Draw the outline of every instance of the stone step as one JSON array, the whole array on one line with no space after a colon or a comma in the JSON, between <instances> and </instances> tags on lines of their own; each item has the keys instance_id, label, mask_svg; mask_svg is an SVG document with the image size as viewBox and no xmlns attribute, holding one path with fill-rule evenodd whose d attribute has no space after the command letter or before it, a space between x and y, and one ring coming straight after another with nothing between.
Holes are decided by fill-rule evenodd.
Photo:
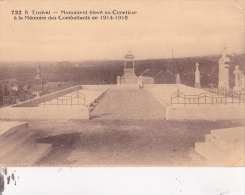
<instances>
[{"instance_id":1,"label":"stone step","mask_svg":"<svg viewBox=\"0 0 245 195\"><path fill-rule=\"evenodd\" d=\"M206 136L205 134L205 142L207 142L213 145L213 147L217 147L222 150L226 148L229 148L233 142L231 141L226 141L222 139L220 139L217 135L217 137L211 134L207 134Z\"/></svg>"},{"instance_id":2,"label":"stone step","mask_svg":"<svg viewBox=\"0 0 245 195\"><path fill-rule=\"evenodd\" d=\"M193 150L191 150L189 154L189 155L191 159L191 162L190 160L189 165L194 166L204 166L208 163L206 162L207 160L207 159L199 153L197 151Z\"/></svg>"},{"instance_id":3,"label":"stone step","mask_svg":"<svg viewBox=\"0 0 245 195\"><path fill-rule=\"evenodd\" d=\"M225 151L224 151L219 148L215 147L212 143L206 142L201 143L197 142L196 144L195 142L195 151L196 151L208 160L208 161L213 160L225 159Z\"/></svg>"},{"instance_id":4,"label":"stone step","mask_svg":"<svg viewBox=\"0 0 245 195\"><path fill-rule=\"evenodd\" d=\"M242 142L233 142L225 143L218 141L219 142L214 142L207 141L202 143L199 142L195 143L195 150L200 154L206 158L207 160L224 159L230 158L232 156L236 156L239 154L243 154L244 148L244 143ZM220 144L221 142L222 144L222 145ZM223 146L225 147L222 147Z\"/></svg>"},{"instance_id":5,"label":"stone step","mask_svg":"<svg viewBox=\"0 0 245 195\"><path fill-rule=\"evenodd\" d=\"M8 165L13 166L24 166L28 165L28 166L37 164L38 162L52 150L52 144L37 144L34 139L30 139L20 147L14 151L5 155L1 161L0 164Z\"/></svg>"},{"instance_id":6,"label":"stone step","mask_svg":"<svg viewBox=\"0 0 245 195\"><path fill-rule=\"evenodd\" d=\"M245 141L244 143L245 138L244 133L244 127L233 127L235 128L220 129L212 130L210 134L205 135L205 142L200 143L200 142L195 143L195 150L200 154L205 157L210 165L216 165L214 164L221 165L241 165L243 163L244 155L244 149Z\"/></svg>"},{"instance_id":7,"label":"stone step","mask_svg":"<svg viewBox=\"0 0 245 195\"><path fill-rule=\"evenodd\" d=\"M29 139L33 134L27 130L23 130L25 131L18 131L5 138L0 141L0 160L3 155L10 153L18 148Z\"/></svg>"},{"instance_id":8,"label":"stone step","mask_svg":"<svg viewBox=\"0 0 245 195\"><path fill-rule=\"evenodd\" d=\"M245 127L236 127L232 128L220 129L212 130L211 133L216 139L223 140L227 141L236 140L244 141L245 137Z\"/></svg>"},{"instance_id":9,"label":"stone step","mask_svg":"<svg viewBox=\"0 0 245 195\"><path fill-rule=\"evenodd\" d=\"M5 137L13 133L18 130L27 128L28 127L28 123L26 122L18 122L6 121L2 121L1 120L0 125L2 128L0 128L0 137Z\"/></svg>"}]
</instances>

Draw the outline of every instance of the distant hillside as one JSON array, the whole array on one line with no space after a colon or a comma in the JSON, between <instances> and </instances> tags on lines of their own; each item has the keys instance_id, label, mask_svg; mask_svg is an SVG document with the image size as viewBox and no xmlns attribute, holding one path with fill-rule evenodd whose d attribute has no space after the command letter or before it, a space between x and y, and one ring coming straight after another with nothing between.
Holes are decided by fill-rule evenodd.
<instances>
[{"instance_id":1,"label":"distant hillside","mask_svg":"<svg viewBox=\"0 0 245 195\"><path fill-rule=\"evenodd\" d=\"M93 61L86 61L78 62L74 61L54 62L0 62L0 80L15 78L20 81L30 81L35 77L37 64L40 64L42 68L42 75L45 80L51 82L76 82L82 84L112 84L116 83L116 77L123 75L124 60L113 60L115 61L105 60L98 61ZM177 58L173 60L171 59L157 59L135 60L135 72L137 76L143 75L155 77L155 83L173 83L175 79L173 75L180 74L182 83L190 86L194 86L194 75L196 62L199 62L199 69L201 73L201 83L204 88L211 85L217 86L218 78L218 61L221 55L217 56L203 56L197 57ZM245 54L239 54L231 56L227 56L231 59L230 77L232 87L234 84L234 77L233 73L235 65L239 65L240 69L245 73Z\"/></svg>"}]
</instances>

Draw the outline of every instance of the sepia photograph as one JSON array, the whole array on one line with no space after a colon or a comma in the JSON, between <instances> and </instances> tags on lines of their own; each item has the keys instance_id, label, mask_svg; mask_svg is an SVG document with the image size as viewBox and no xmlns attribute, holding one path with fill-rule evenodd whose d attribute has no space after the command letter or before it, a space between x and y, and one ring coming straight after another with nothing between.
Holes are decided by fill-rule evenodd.
<instances>
[{"instance_id":1,"label":"sepia photograph","mask_svg":"<svg viewBox=\"0 0 245 195\"><path fill-rule=\"evenodd\" d=\"M119 167L237 167L244 167L245 126L245 28L244 24L245 4L243 0L203 1L51 1L22 1L0 0L0 167L30 166L91 167L97 166L102 167L114 166Z\"/></svg>"}]
</instances>

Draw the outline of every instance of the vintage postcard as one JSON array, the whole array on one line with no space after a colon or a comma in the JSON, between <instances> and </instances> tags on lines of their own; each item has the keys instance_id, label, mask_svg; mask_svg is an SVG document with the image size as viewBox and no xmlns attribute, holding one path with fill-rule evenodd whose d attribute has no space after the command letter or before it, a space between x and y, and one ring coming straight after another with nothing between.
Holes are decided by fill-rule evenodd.
<instances>
[{"instance_id":1,"label":"vintage postcard","mask_svg":"<svg viewBox=\"0 0 245 195\"><path fill-rule=\"evenodd\" d=\"M24 1L0 0L0 166L7 166L159 166L163 167L190 166L244 166L245 68L244 21L245 5L243 0L225 1L70 1Z\"/></svg>"}]
</instances>

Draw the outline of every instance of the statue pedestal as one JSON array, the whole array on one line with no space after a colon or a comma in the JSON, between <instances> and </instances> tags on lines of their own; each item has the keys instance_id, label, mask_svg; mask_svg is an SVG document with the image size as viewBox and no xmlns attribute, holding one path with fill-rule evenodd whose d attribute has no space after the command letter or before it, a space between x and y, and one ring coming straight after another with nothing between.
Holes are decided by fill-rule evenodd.
<instances>
[{"instance_id":1,"label":"statue pedestal","mask_svg":"<svg viewBox=\"0 0 245 195\"><path fill-rule=\"evenodd\" d=\"M134 88L138 89L142 87L143 87L142 82L142 77L138 77L135 75L134 66L134 56L130 53L125 56L125 60L124 73L122 77L118 76L117 79L117 86L121 88Z\"/></svg>"},{"instance_id":2,"label":"statue pedestal","mask_svg":"<svg viewBox=\"0 0 245 195\"><path fill-rule=\"evenodd\" d=\"M124 69L124 75L121 77L118 76L117 79L117 85L121 88L132 88L136 89L135 88L139 89L142 84L142 77L140 80L140 78L136 76L133 69ZM140 82L141 79L141 83Z\"/></svg>"}]
</instances>

